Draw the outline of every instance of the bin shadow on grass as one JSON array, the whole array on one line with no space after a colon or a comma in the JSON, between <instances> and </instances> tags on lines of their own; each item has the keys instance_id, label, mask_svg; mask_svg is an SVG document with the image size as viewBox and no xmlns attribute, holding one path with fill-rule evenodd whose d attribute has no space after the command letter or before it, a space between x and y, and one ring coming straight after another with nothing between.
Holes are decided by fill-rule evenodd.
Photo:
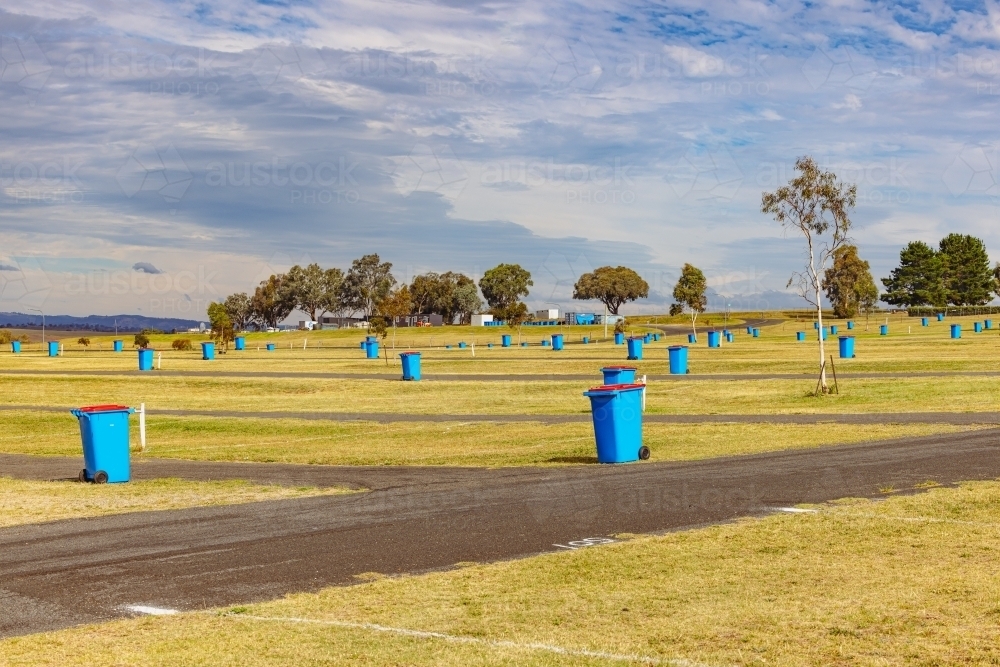
<instances>
[{"instance_id":1,"label":"bin shadow on grass","mask_svg":"<svg viewBox=\"0 0 1000 667\"><path fill-rule=\"evenodd\" d=\"M596 456L562 456L546 459L545 463L563 463L586 464L597 464L598 460Z\"/></svg>"}]
</instances>

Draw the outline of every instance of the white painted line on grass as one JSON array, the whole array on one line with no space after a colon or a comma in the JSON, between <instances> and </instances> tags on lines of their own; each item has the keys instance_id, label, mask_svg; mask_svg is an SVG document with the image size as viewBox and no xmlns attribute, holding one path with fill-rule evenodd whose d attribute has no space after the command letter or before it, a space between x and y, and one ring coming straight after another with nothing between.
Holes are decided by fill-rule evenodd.
<instances>
[{"instance_id":1,"label":"white painted line on grass","mask_svg":"<svg viewBox=\"0 0 1000 667\"><path fill-rule=\"evenodd\" d=\"M241 614L222 614L228 618L270 622L310 624L387 633L423 639L436 639L456 643L480 645L501 648L542 651L568 656L596 658L617 661L652 664L673 665L680 667L709 667L703 664L685 659L662 659L649 656L620 654L582 649L572 649L550 644L536 643L522 643L506 640L491 640L474 637L451 635L445 633L398 628L368 623L358 623L342 621L291 617L265 617Z\"/></svg>"},{"instance_id":2,"label":"white painted line on grass","mask_svg":"<svg viewBox=\"0 0 1000 667\"><path fill-rule=\"evenodd\" d=\"M790 507L778 507L773 509L777 511L789 513L816 513L819 511L815 509L809 509Z\"/></svg>"},{"instance_id":3,"label":"white painted line on grass","mask_svg":"<svg viewBox=\"0 0 1000 667\"><path fill-rule=\"evenodd\" d=\"M125 605L124 609L130 612L148 615L161 616L174 615L179 613L177 610L143 605Z\"/></svg>"}]
</instances>

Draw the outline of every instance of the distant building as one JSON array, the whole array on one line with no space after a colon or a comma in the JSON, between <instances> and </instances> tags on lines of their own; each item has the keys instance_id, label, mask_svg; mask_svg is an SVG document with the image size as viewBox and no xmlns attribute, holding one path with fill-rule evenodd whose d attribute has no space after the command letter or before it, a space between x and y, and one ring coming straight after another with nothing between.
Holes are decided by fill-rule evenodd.
<instances>
[{"instance_id":1,"label":"distant building","mask_svg":"<svg viewBox=\"0 0 1000 667\"><path fill-rule=\"evenodd\" d=\"M471 316L471 326L487 326L487 323L493 323L493 315L489 314L475 314Z\"/></svg>"},{"instance_id":2,"label":"distant building","mask_svg":"<svg viewBox=\"0 0 1000 667\"><path fill-rule=\"evenodd\" d=\"M314 330L314 329L318 323L315 321L308 320L298 321L298 329L301 330Z\"/></svg>"},{"instance_id":3,"label":"distant building","mask_svg":"<svg viewBox=\"0 0 1000 667\"><path fill-rule=\"evenodd\" d=\"M558 320L559 318L559 313L558 309L544 309L542 310L537 310L535 313L535 319L539 321Z\"/></svg>"},{"instance_id":4,"label":"distant building","mask_svg":"<svg viewBox=\"0 0 1000 667\"><path fill-rule=\"evenodd\" d=\"M564 323L568 325L591 325L596 323L596 315L593 313L567 313L564 318Z\"/></svg>"}]
</instances>

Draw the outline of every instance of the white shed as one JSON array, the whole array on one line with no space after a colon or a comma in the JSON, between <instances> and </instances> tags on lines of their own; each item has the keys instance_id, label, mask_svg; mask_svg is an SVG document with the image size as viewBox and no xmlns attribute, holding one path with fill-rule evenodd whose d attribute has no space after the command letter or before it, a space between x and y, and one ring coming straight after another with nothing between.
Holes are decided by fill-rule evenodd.
<instances>
[{"instance_id":1,"label":"white shed","mask_svg":"<svg viewBox=\"0 0 1000 667\"><path fill-rule=\"evenodd\" d=\"M486 326L486 322L487 323L493 322L493 314L475 314L471 316L471 326Z\"/></svg>"}]
</instances>

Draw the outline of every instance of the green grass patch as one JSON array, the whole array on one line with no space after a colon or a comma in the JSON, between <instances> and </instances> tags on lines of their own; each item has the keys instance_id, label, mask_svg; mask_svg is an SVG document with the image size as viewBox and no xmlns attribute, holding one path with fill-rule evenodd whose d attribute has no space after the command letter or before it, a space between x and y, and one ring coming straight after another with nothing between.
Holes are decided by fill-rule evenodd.
<instances>
[{"instance_id":1,"label":"green grass patch","mask_svg":"<svg viewBox=\"0 0 1000 667\"><path fill-rule=\"evenodd\" d=\"M147 451L133 451L133 461L149 458L174 458L213 461L246 461L346 465L453 465L476 466L556 465L596 463L593 429L589 423L568 424L464 422L412 422L391 423L318 421L294 419L252 419L150 416L147 421ZM643 441L651 448L653 461L679 461L889 439L962 431L963 427L928 424L906 425L855 425L833 424L809 425L767 424L645 424ZM75 418L70 415L24 411L4 413L5 429L0 434L0 452L38 455L80 456L80 437ZM138 446L137 424L132 418L132 444Z\"/></svg>"}]
</instances>

